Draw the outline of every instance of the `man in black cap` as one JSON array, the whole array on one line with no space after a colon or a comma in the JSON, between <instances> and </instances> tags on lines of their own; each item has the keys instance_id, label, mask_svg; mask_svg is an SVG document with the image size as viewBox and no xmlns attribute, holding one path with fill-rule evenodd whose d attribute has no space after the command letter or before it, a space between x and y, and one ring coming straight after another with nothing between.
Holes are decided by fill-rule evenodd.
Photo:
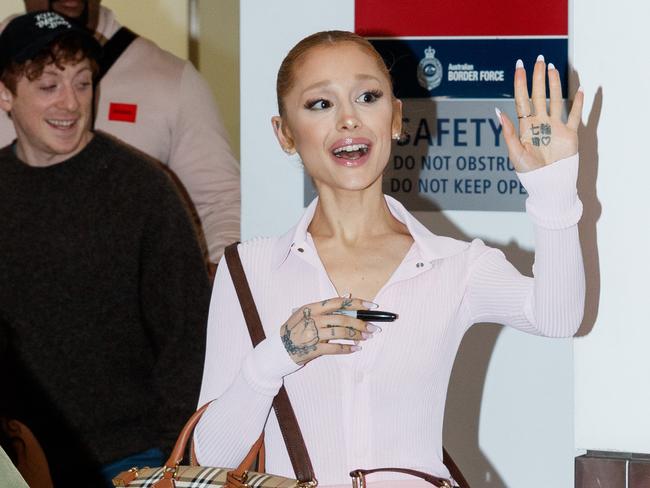
<instances>
[{"instance_id":1,"label":"man in black cap","mask_svg":"<svg viewBox=\"0 0 650 488\"><path fill-rule=\"evenodd\" d=\"M0 374L5 382L0 408L32 429L45 451L55 486L100 486L125 467L161 464L182 426L197 404L203 361L205 328L210 290L202 256L190 218L174 186L158 164L103 133L91 131L93 84L100 47L86 29L54 12L34 12L13 19L0 36L0 107L10 115L18 139L0 151L0 320Z\"/></svg>"},{"instance_id":2,"label":"man in black cap","mask_svg":"<svg viewBox=\"0 0 650 488\"><path fill-rule=\"evenodd\" d=\"M101 62L101 78L98 82L94 127L114 136L163 163L177 178L191 200L201 224L209 257L214 264L218 262L226 245L238 240L240 235L240 176L239 165L232 153L227 134L210 88L205 80L189 61L179 58L142 36L138 36L122 25L110 9L101 5L101 0L24 0L27 12L50 10L74 19L89 28L104 47L107 54ZM0 147L14 138L13 128L6 117L0 113ZM8 20L0 21L0 31Z\"/></svg>"}]
</instances>

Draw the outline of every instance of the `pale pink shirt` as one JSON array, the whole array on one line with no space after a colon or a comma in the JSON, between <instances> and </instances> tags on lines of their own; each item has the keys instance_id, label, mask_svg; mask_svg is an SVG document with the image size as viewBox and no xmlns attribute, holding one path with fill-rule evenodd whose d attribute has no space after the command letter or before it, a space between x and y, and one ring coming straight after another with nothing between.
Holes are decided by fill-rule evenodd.
<instances>
[{"instance_id":1,"label":"pale pink shirt","mask_svg":"<svg viewBox=\"0 0 650 488\"><path fill-rule=\"evenodd\" d=\"M209 86L192 64L162 49L146 38L138 37L116 61L99 84L95 128L113 135L166 165L178 178L187 192L200 218L211 260L217 263L227 245L240 239L240 176L239 165L232 153L226 132ZM97 32L108 40L121 28L110 9L100 7ZM8 145L16 137L13 124L4 112L0 111L0 148ZM132 116L121 120L110 115L115 104L126 104ZM4 28L13 15L0 24L0 31Z\"/></svg>"},{"instance_id":2,"label":"pale pink shirt","mask_svg":"<svg viewBox=\"0 0 650 488\"><path fill-rule=\"evenodd\" d=\"M584 273L577 229L583 206L576 194L577 155L535 171L518 175L528 191L527 210L535 225L536 243L534 278L522 276L497 249L490 248L477 239L470 243L434 235L416 220L397 200L385 197L392 215L405 224L415 241L402 262L374 299L381 309L399 313L399 320L382 325L383 331L364 343L362 351L349 355L320 357L301 368L290 359L280 339L279 329L295 308L337 295L307 230L317 205L315 200L295 227L282 237L252 240L239 246L240 254L268 338L253 349L227 267L223 260L219 267L213 293L208 328L206 357L200 404L216 399L207 410L195 432L196 452L202 465L237 466L264 428L268 472L293 477L293 472L271 403L281 384L285 384L321 486L350 486L349 471L355 468L408 467L444 477L450 476L442 461L442 436L443 414L450 373L459 344L468 327L477 322L499 322L529 333L553 337L573 336L582 319L584 300ZM430 486L425 482L394 474L370 476L369 486Z\"/></svg>"}]
</instances>

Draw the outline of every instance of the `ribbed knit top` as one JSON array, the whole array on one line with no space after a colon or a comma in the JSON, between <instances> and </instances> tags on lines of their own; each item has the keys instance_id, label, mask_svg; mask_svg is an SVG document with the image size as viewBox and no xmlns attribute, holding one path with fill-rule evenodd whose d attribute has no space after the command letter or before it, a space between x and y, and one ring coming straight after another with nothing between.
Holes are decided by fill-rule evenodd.
<instances>
[{"instance_id":1,"label":"ribbed knit top","mask_svg":"<svg viewBox=\"0 0 650 488\"><path fill-rule=\"evenodd\" d=\"M352 354L319 357L300 368L291 360L280 339L279 329L296 307L337 296L307 231L318 201L313 202L295 228L281 238L258 239L240 245L239 251L268 338L253 349L225 261L219 266L210 310L206 359L200 404L216 398L204 415L195 433L197 458L203 465L230 466L239 463L264 427L265 431L267 472L292 476L293 472L274 412L270 412L272 399L284 381L300 425L320 486L350 485L349 473L353 468L408 467L444 477L450 476L442 461L442 433L444 406L451 369L462 337L472 323L497 322L534 334L552 337L572 337L581 322L584 303L584 273L577 228L582 209L576 190L578 155L519 176L529 194L526 208L535 226L536 240L534 278L521 275L506 259L502 252L476 240L468 243L432 234L395 200L386 196L391 213L406 225L415 242L400 265L374 299L381 309L399 313L399 320L383 325L383 331L362 344L363 350ZM405 481L401 475L373 475L372 480L392 480L390 486L415 486L419 482Z\"/></svg>"}]
</instances>

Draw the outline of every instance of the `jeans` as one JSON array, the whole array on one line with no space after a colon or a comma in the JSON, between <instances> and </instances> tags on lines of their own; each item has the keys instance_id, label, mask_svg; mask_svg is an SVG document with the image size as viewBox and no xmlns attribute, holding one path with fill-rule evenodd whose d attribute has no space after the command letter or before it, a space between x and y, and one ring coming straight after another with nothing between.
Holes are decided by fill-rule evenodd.
<instances>
[{"instance_id":1,"label":"jeans","mask_svg":"<svg viewBox=\"0 0 650 488\"><path fill-rule=\"evenodd\" d=\"M160 467L165 463L164 454L159 448L153 448L127 457L105 465L102 468L101 472L107 483L107 487L113 487L112 480L116 475L133 467L141 468L146 467Z\"/></svg>"}]
</instances>

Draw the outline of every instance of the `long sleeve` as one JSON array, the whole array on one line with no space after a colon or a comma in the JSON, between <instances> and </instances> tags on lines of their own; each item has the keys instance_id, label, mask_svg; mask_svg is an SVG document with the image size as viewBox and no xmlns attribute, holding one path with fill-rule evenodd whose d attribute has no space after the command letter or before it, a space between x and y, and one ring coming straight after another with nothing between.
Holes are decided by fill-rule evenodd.
<instances>
[{"instance_id":1,"label":"long sleeve","mask_svg":"<svg viewBox=\"0 0 650 488\"><path fill-rule=\"evenodd\" d=\"M185 63L181 80L177 116L171 135L172 141L168 165L184 184L195 206L201 221L211 260L217 263L222 254L224 247L240 239L240 175L239 166L231 151L227 135L211 92L206 82L190 63Z\"/></svg>"},{"instance_id":2,"label":"long sleeve","mask_svg":"<svg viewBox=\"0 0 650 488\"><path fill-rule=\"evenodd\" d=\"M271 408L272 401L282 384L283 377L299 369L286 352L278 334L270 336L253 349L226 262L222 260L217 271L209 315L204 372L199 405L212 401L195 430L195 448L200 464L234 466L242 460L261 433Z\"/></svg>"},{"instance_id":3,"label":"long sleeve","mask_svg":"<svg viewBox=\"0 0 650 488\"><path fill-rule=\"evenodd\" d=\"M210 287L205 267L189 214L172 184L165 175L161 174L156 196L152 198L142 238L141 259L141 313L155 352L155 362L153 377L156 398L151 400L152 406L157 406L162 430L167 445L161 446L170 450L182 426L195 409L200 387L200 381L204 352L205 331L210 295Z\"/></svg>"},{"instance_id":4,"label":"long sleeve","mask_svg":"<svg viewBox=\"0 0 650 488\"><path fill-rule=\"evenodd\" d=\"M527 212L533 221L535 233L535 263L533 269L533 278L523 276L508 262L500 251L494 249L486 250L475 261L467 288L466 303L470 311L471 322L496 322L512 326L529 333L552 337L567 337L575 334L583 318L585 293L585 278L577 225L582 212L582 205L577 195L576 187L578 154L529 173L517 174L530 195L526 203Z\"/></svg>"}]
</instances>

